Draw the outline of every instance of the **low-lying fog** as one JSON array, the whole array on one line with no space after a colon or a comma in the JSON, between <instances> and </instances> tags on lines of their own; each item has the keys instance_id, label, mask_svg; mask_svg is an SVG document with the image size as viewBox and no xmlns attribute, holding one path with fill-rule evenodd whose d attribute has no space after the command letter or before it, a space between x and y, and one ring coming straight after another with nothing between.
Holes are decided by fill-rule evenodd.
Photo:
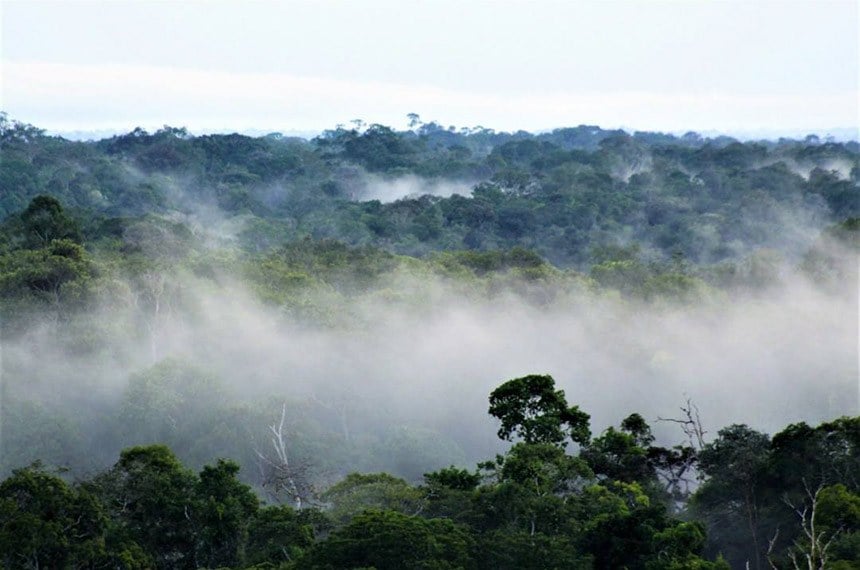
<instances>
[{"instance_id":1,"label":"low-lying fog","mask_svg":"<svg viewBox=\"0 0 860 570\"><path fill-rule=\"evenodd\" d=\"M386 203L405 198L414 198L424 195L428 195L440 197L449 197L455 194L463 196L470 196L475 182L449 180L445 179L429 179L413 175L407 175L394 178L388 178L371 175L367 175L363 186L356 190L353 198L361 201L376 200Z\"/></svg>"},{"instance_id":2,"label":"low-lying fog","mask_svg":"<svg viewBox=\"0 0 860 570\"><path fill-rule=\"evenodd\" d=\"M858 313L856 289L843 294L822 291L798 278L764 294L712 300L696 306L648 305L585 292L565 295L548 305L536 306L511 295L490 300L464 297L444 283L406 277L393 280L390 287L349 304L348 326L326 327L304 325L280 311L257 302L237 284L217 286L191 278L183 279L181 303L163 302L157 316L129 308L107 307L87 323L37 325L2 346L3 397L36 401L87 426L107 422L123 400L130 377L171 356L200 366L224 383L219 404L268 398L307 402L306 413L313 415L324 409L341 409L340 424L332 420L331 433L359 431L365 426L409 426L437 431L461 446L467 462L492 456L499 448L495 424L487 414L487 394L504 380L531 373L551 373L570 401L591 414L595 434L636 410L649 420L675 416L687 397L695 401L712 438L720 427L737 422L771 433L794 421L816 422L858 413ZM682 435L673 424L659 423L654 426L663 443L679 443Z\"/></svg>"}]
</instances>

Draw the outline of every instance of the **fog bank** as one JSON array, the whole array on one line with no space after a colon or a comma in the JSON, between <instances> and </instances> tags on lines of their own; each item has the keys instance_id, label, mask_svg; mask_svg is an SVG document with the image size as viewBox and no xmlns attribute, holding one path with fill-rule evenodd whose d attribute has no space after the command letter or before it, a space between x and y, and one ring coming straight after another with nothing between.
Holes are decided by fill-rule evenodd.
<instances>
[{"instance_id":1,"label":"fog bank","mask_svg":"<svg viewBox=\"0 0 860 570\"><path fill-rule=\"evenodd\" d=\"M610 295L583 292L561 295L549 304L537 304L504 292L492 299L464 295L449 283L434 279L392 278L390 286L349 301L336 326L321 326L259 302L238 283L226 280L219 285L185 275L155 315L142 304L107 308L75 323L43 322L3 342L2 375L4 403L34 402L48 412L58 426L94 444L107 459L148 430L127 414L143 405L130 396L129 382L155 364L172 359L198 367L212 380L195 395L200 414L249 405L253 413L239 420L245 435L231 432L232 444L249 449L264 439L281 401L291 402L291 426L311 422L315 429L296 428L295 437L320 437L354 446L356 440L383 441L395 430L409 429L450 445L415 470L479 460L499 450L495 424L486 412L488 392L505 380L532 373L551 373L570 401L590 413L595 434L637 411L649 421L673 416L688 397L698 405L710 435L729 423L745 423L770 434L795 421L814 423L858 412L857 294L825 292L798 278L764 294L738 294L686 305L633 302ZM358 465L345 457L331 468L336 471L398 469L387 462L396 451L383 448L376 455L363 457ZM215 449L199 448L195 454L222 454L218 421L204 436ZM681 435L673 424L657 423L654 430L665 443L676 443ZM3 435L5 443L21 437L22 425L6 420ZM100 432L113 421L127 427L126 435ZM48 445L46 462L57 461ZM333 311L344 308L335 294ZM177 400L182 389L162 397Z\"/></svg>"}]
</instances>

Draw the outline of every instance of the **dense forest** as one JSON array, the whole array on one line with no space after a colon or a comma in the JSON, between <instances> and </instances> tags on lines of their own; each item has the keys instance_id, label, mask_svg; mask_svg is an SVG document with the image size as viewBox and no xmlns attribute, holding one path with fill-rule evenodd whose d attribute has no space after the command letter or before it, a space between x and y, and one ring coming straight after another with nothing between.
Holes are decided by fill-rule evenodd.
<instances>
[{"instance_id":1,"label":"dense forest","mask_svg":"<svg viewBox=\"0 0 860 570\"><path fill-rule=\"evenodd\" d=\"M860 568L860 394L858 390L858 256L860 252L860 144L817 139L742 142L727 137L612 131L584 125L539 134L447 127L412 116L409 131L355 121L308 140L281 136L193 135L182 128L143 129L97 141L69 141L0 115L0 560L4 568L657 568Z\"/></svg>"}]
</instances>

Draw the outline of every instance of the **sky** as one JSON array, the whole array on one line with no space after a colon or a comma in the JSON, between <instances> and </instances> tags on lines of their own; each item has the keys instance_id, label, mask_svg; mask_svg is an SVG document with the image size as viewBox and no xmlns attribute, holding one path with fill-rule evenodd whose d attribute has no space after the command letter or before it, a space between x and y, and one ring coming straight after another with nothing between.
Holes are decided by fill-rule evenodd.
<instances>
[{"instance_id":1,"label":"sky","mask_svg":"<svg viewBox=\"0 0 860 570\"><path fill-rule=\"evenodd\" d=\"M856 129L860 123L860 0L633 1L375 0L351 1L79 1L1 0L0 106L10 117L53 131L126 131L136 127L184 126L193 132L230 131L317 132L355 119L403 127L409 112L448 125L534 131L585 124L641 130L784 134Z\"/></svg>"}]
</instances>

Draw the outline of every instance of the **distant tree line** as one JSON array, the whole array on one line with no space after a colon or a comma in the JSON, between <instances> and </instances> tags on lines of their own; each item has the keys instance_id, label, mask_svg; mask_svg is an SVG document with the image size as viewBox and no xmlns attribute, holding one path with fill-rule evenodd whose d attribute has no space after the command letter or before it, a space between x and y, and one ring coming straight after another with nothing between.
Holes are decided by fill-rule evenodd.
<instances>
[{"instance_id":1,"label":"distant tree line","mask_svg":"<svg viewBox=\"0 0 860 570\"><path fill-rule=\"evenodd\" d=\"M809 244L809 236L831 224L860 216L860 148L857 143L822 142L816 138L742 143L726 137L707 139L691 133L682 137L652 133L609 131L592 126L558 129L545 134L498 133L489 129L454 129L419 121L412 130L399 131L380 125L340 127L310 141L273 135L255 138L235 134L194 136L182 128L166 127L152 134L142 129L96 142L74 142L46 135L40 129L4 118L0 124L0 218L22 211L37 195L51 195L88 222L82 229L90 240L116 230L126 218L156 213L195 212L203 205L229 216L244 216L247 222L239 238L243 249L264 252L286 241L333 239L352 245L373 245L395 253L422 256L435 251L529 248L557 266L583 268L595 263L606 248L636 245L647 262L680 258L695 264L738 260L764 247L792 257ZM408 196L386 204L369 198L375 184L403 179L460 182L465 196Z\"/></svg>"}]
</instances>

